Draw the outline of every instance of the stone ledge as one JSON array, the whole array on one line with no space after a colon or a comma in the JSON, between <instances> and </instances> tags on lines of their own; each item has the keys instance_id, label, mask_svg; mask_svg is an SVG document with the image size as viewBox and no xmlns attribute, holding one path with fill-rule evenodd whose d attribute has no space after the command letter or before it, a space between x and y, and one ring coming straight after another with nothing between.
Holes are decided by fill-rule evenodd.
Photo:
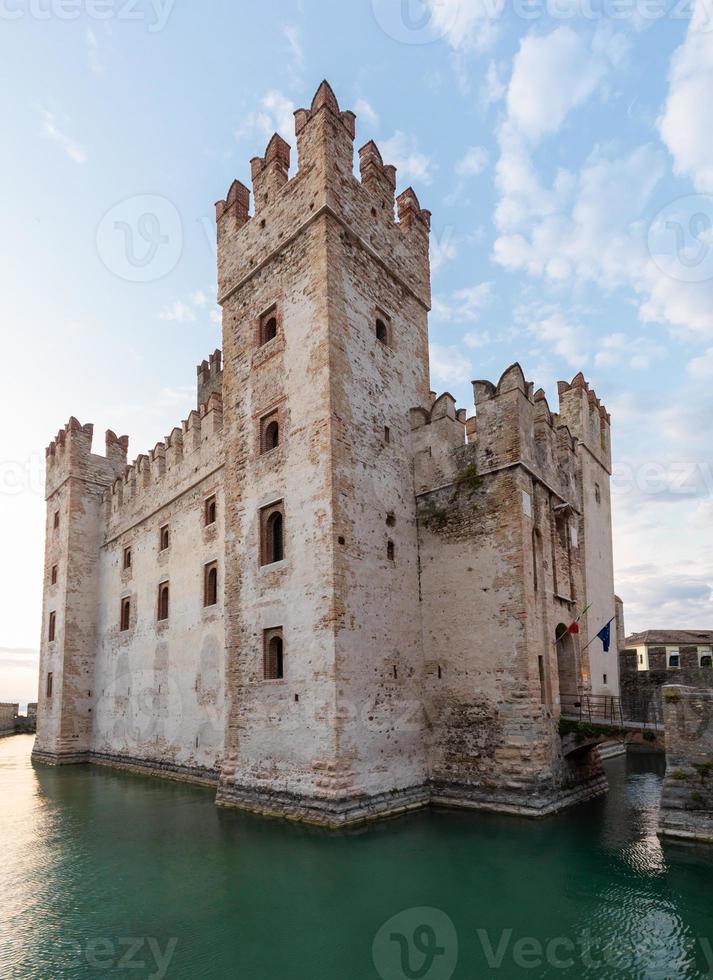
<instances>
[{"instance_id":1,"label":"stone ledge","mask_svg":"<svg viewBox=\"0 0 713 980\"><path fill-rule=\"evenodd\" d=\"M221 784L216 797L216 805L227 807L231 806L264 816L279 817L336 829L376 819L394 816L427 806L430 798L429 787L422 785L370 796L364 795L349 797L342 800L328 800L315 797L306 797L284 792L274 792L250 787Z\"/></svg>"},{"instance_id":2,"label":"stone ledge","mask_svg":"<svg viewBox=\"0 0 713 980\"><path fill-rule=\"evenodd\" d=\"M537 818L549 816L571 806L605 794L609 788L606 774L600 774L587 781L569 789L552 790L551 792L509 792L501 788L487 790L455 784L441 783L432 785L431 803L454 808L463 808L505 813L532 818Z\"/></svg>"},{"instance_id":3,"label":"stone ledge","mask_svg":"<svg viewBox=\"0 0 713 980\"><path fill-rule=\"evenodd\" d=\"M156 776L172 780L214 787L218 784L218 771L204 768L183 766L167 762L105 753L86 752L82 753L55 753L33 749L31 761L53 766L88 763L131 772L136 774Z\"/></svg>"}]
</instances>

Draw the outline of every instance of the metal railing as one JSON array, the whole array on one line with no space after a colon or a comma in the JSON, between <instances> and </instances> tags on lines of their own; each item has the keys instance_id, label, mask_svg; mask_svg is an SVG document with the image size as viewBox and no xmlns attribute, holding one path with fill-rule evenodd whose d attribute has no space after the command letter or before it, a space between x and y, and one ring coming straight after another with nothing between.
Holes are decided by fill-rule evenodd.
<instances>
[{"instance_id":1,"label":"metal railing","mask_svg":"<svg viewBox=\"0 0 713 980\"><path fill-rule=\"evenodd\" d=\"M659 700L654 697L643 697L639 695L628 695L624 698L605 695L596 695L585 693L565 694L560 695L561 713L564 718L592 724L617 726L622 728L639 726L657 728L663 728L663 717Z\"/></svg>"}]
</instances>

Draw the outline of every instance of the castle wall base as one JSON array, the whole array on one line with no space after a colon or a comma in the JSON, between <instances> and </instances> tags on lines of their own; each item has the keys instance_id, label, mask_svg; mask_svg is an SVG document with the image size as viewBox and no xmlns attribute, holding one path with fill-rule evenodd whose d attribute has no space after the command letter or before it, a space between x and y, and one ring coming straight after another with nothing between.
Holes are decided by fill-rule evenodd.
<instances>
[{"instance_id":1,"label":"castle wall base","mask_svg":"<svg viewBox=\"0 0 713 980\"><path fill-rule=\"evenodd\" d=\"M658 829L659 837L713 844L713 692L708 688L699 688L682 685L665 685L662 690L667 762L667 768L663 783Z\"/></svg>"},{"instance_id":2,"label":"castle wall base","mask_svg":"<svg viewBox=\"0 0 713 980\"><path fill-rule=\"evenodd\" d=\"M432 786L431 804L453 808L473 809L534 818L546 817L572 806L605 794L608 790L607 776L602 772L574 786L550 791L543 790L535 793L521 790L485 789L459 784L437 783Z\"/></svg>"},{"instance_id":3,"label":"castle wall base","mask_svg":"<svg viewBox=\"0 0 713 980\"><path fill-rule=\"evenodd\" d=\"M227 807L231 806L265 816L284 818L336 829L386 817L392 817L427 806L430 801L430 792L427 784L370 796L362 795L333 800L231 785L222 783L218 791L215 804Z\"/></svg>"},{"instance_id":4,"label":"castle wall base","mask_svg":"<svg viewBox=\"0 0 713 980\"><path fill-rule=\"evenodd\" d=\"M157 776L163 778L213 787L218 784L218 770L183 766L164 761L136 758L129 756L90 752L58 753L34 749L32 753L32 762L52 766L89 763L142 775Z\"/></svg>"}]
</instances>

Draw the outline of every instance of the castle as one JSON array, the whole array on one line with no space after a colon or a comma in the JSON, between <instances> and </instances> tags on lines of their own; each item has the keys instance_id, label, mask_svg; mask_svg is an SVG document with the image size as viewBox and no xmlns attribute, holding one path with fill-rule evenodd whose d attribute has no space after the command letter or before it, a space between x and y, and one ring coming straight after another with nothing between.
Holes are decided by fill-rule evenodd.
<instances>
[{"instance_id":1,"label":"castle","mask_svg":"<svg viewBox=\"0 0 713 980\"><path fill-rule=\"evenodd\" d=\"M248 189L236 180L217 207L219 301L223 315L223 348L198 367L197 408L154 449L127 465L128 439L108 431L104 456L92 454L92 427L71 419L47 449L47 532L36 761L55 764L90 761L215 784L217 803L336 826L433 803L542 815L605 789L600 762L589 750L567 754L557 730L562 700L591 690L615 693L617 654L589 641L614 612L610 503L610 418L581 374L560 386L558 414L514 363L497 382L474 382L475 416L430 389L427 316L430 308L429 215L410 188L395 197L396 173L370 141L359 152L360 179L353 172L355 121L324 81L309 108L295 112L298 169L290 178L290 147L278 134L252 163L253 214Z\"/></svg>"}]
</instances>

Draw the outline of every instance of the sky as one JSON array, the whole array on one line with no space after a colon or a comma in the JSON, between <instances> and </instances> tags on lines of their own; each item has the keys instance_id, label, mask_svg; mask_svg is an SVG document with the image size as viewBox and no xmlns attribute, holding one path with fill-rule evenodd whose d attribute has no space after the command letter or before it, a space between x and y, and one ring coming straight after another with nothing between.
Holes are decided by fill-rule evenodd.
<instances>
[{"instance_id":1,"label":"sky","mask_svg":"<svg viewBox=\"0 0 713 980\"><path fill-rule=\"evenodd\" d=\"M432 386L473 411L472 379L496 379L515 359L557 409L556 382L582 370L612 415L615 588L625 601L626 628L713 628L713 437L713 125L713 0L275 0L262 4L210 0L0 0L0 100L3 122L0 323L2 434L0 438L0 700L35 699L44 540L43 450L71 414L95 425L95 451L103 452L104 429L131 436L130 458L155 446L193 407L196 364L221 343L215 283L214 206L236 176L250 187L249 158L262 154L274 130L294 146L293 110L308 105L321 79L329 78L342 107L358 114L356 148L375 138L385 162L397 165L398 192L411 184L432 218L433 309L430 318Z\"/></svg>"}]
</instances>

